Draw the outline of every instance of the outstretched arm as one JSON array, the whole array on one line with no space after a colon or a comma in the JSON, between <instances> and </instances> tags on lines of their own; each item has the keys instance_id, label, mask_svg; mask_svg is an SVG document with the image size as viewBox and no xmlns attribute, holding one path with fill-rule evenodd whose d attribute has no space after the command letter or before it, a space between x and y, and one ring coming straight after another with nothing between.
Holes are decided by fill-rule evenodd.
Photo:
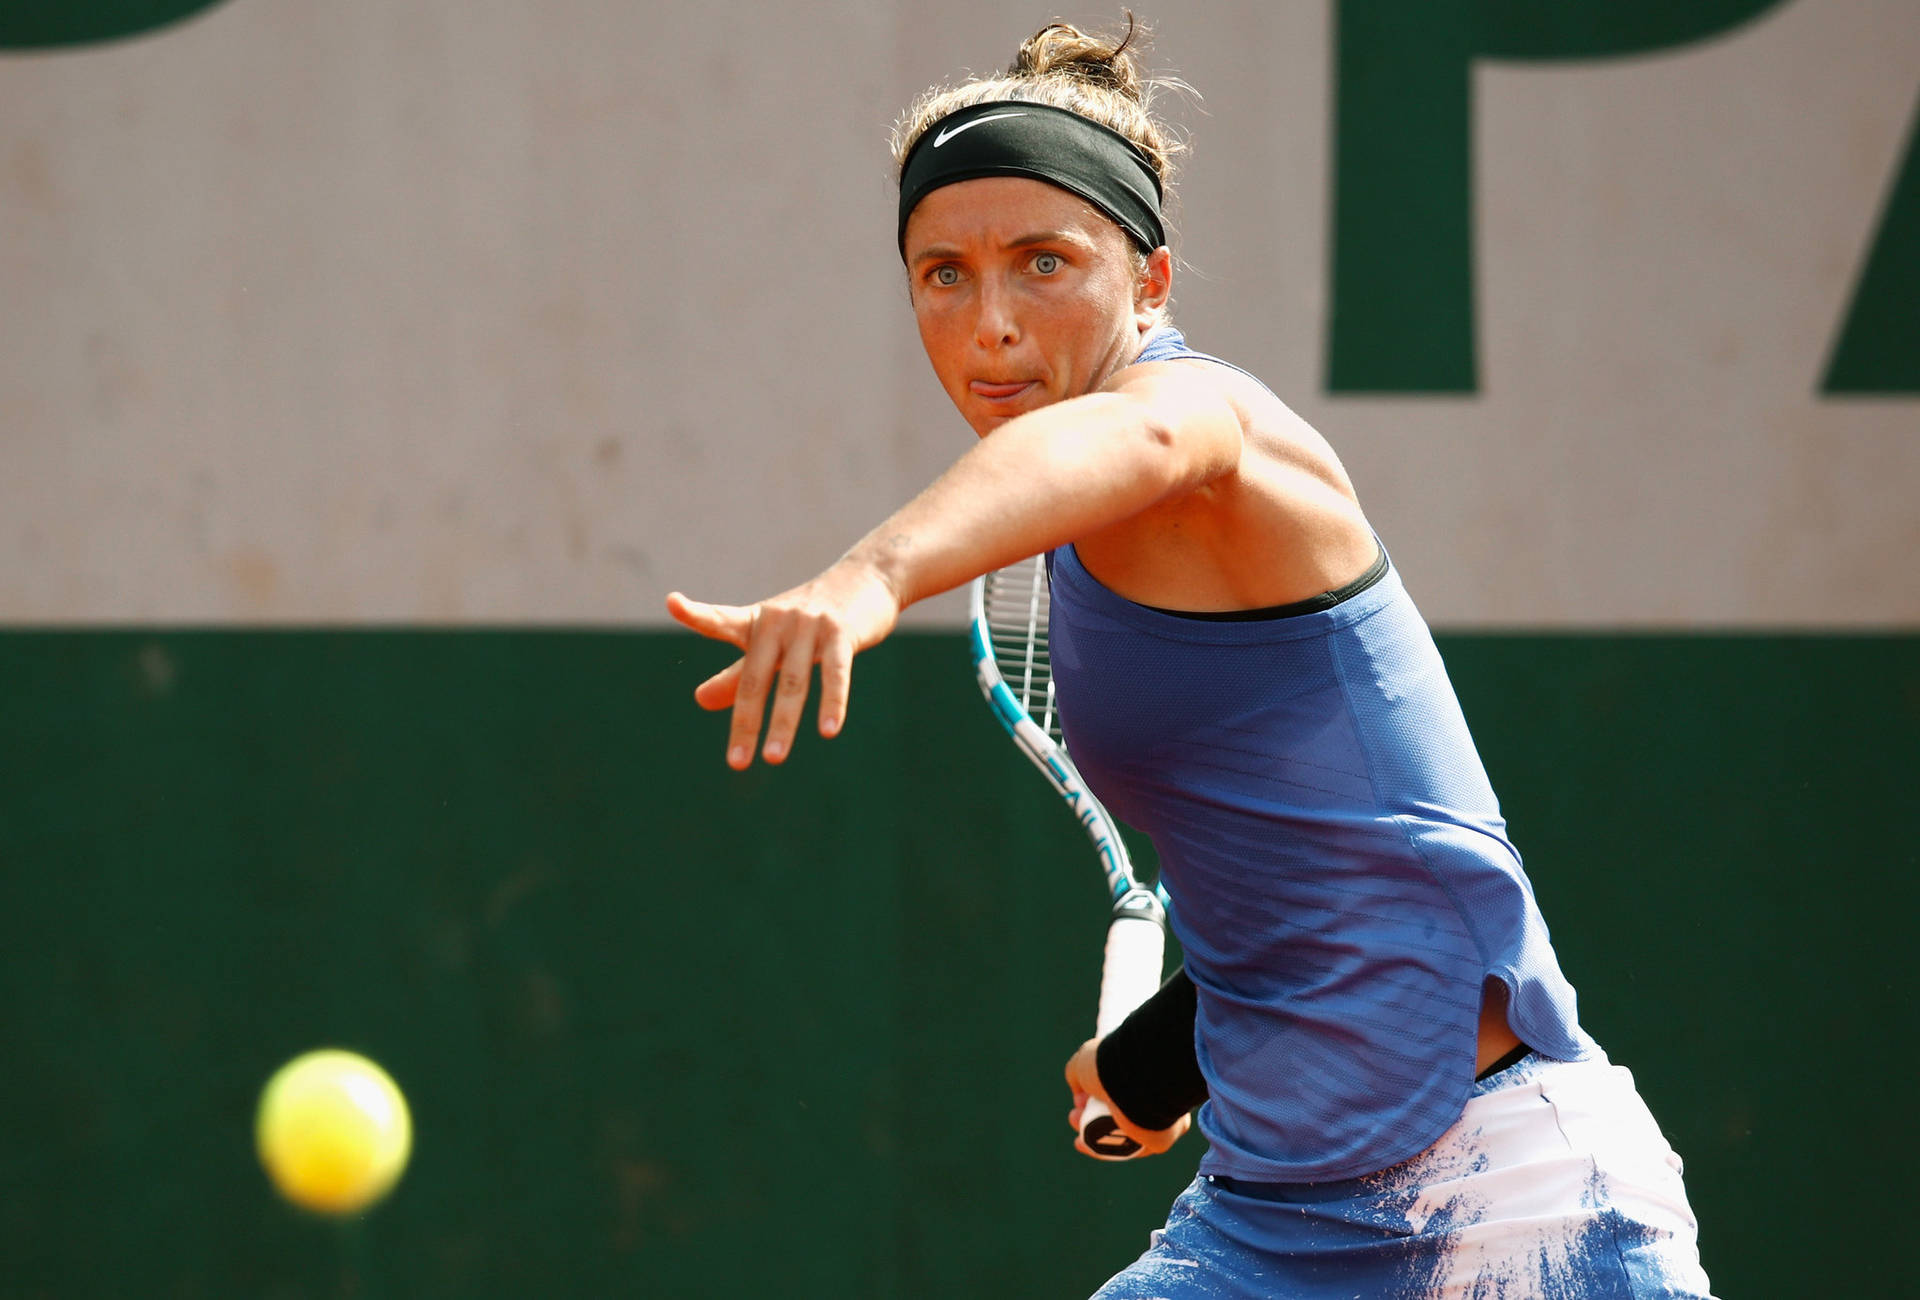
<instances>
[{"instance_id":1,"label":"outstretched arm","mask_svg":"<svg viewBox=\"0 0 1920 1300\"><path fill-rule=\"evenodd\" d=\"M816 661L821 665L820 733L831 738L845 723L853 655L889 635L902 608L996 568L1095 532L1230 472L1239 463L1241 430L1236 414L1216 388L1176 366L1148 366L1126 371L1109 389L1048 406L1009 421L976 444L931 485L861 540L830 568L805 584L750 606L710 605L671 593L667 611L691 629L741 648L742 658L695 690L696 700L707 709L733 708L727 762L741 770L750 764L771 689L773 705L762 753L768 762L783 762L792 746Z\"/></svg>"}]
</instances>

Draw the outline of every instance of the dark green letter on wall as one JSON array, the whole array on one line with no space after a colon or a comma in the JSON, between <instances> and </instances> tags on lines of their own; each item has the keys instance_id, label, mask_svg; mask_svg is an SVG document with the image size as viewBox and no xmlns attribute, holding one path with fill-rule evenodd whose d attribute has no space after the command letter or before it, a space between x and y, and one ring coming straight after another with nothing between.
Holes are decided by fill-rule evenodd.
<instances>
[{"instance_id":1,"label":"dark green letter on wall","mask_svg":"<svg viewBox=\"0 0 1920 1300\"><path fill-rule=\"evenodd\" d=\"M1414 0L1340 0L1336 10L1335 169L1327 387L1334 392L1472 392L1478 389L1472 271L1471 64L1477 58L1524 60L1598 59L1666 49L1721 33L1778 5L1778 0Z\"/></svg>"},{"instance_id":2,"label":"dark green letter on wall","mask_svg":"<svg viewBox=\"0 0 1920 1300\"><path fill-rule=\"evenodd\" d=\"M9 0L0 6L0 49L52 47L100 42L137 35L184 18L211 6L217 0Z\"/></svg>"},{"instance_id":3,"label":"dark green letter on wall","mask_svg":"<svg viewBox=\"0 0 1920 1300\"><path fill-rule=\"evenodd\" d=\"M1824 392L1846 394L1920 394L1920 112L1916 112L1904 160L1892 182L1877 232L1847 314L1823 386Z\"/></svg>"}]
</instances>

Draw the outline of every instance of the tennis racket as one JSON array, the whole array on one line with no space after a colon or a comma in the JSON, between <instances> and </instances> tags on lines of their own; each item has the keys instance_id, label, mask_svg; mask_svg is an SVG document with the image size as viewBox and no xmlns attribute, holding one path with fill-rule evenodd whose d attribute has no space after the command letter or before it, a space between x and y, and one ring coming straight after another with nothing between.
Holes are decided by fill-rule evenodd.
<instances>
[{"instance_id":1,"label":"tennis racket","mask_svg":"<svg viewBox=\"0 0 1920 1300\"><path fill-rule=\"evenodd\" d=\"M1049 587L1044 557L1037 556L977 578L971 586L971 650L977 682L999 722L1073 812L1092 843L1112 899L1096 1021L1096 1034L1108 1034L1159 988L1165 947L1166 901L1163 891L1140 884L1115 825L1068 758L1056 714L1048 648ZM1090 1098L1082 1112L1081 1134L1087 1148L1102 1159L1123 1160L1139 1154L1140 1145L1120 1131L1105 1104Z\"/></svg>"}]
</instances>

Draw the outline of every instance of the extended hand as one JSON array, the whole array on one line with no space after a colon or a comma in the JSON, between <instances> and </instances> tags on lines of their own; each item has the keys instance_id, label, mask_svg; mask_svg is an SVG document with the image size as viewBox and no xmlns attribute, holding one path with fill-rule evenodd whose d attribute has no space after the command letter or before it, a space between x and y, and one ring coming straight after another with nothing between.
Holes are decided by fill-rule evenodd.
<instances>
[{"instance_id":1,"label":"extended hand","mask_svg":"<svg viewBox=\"0 0 1920 1300\"><path fill-rule=\"evenodd\" d=\"M1083 1110L1090 1097L1098 1097L1108 1108L1120 1131L1141 1145L1143 1154L1151 1155L1165 1152L1187 1131L1191 1123L1191 1115L1183 1115L1170 1127L1158 1130L1143 1129L1131 1122L1107 1094L1098 1077L1096 1054L1100 1039L1096 1038L1085 1042L1066 1063L1065 1078L1074 1099L1068 1119L1075 1133L1074 1147L1086 1155L1095 1156L1080 1136Z\"/></svg>"},{"instance_id":2,"label":"extended hand","mask_svg":"<svg viewBox=\"0 0 1920 1300\"><path fill-rule=\"evenodd\" d=\"M790 752L811 683L813 664L820 664L821 690L818 713L819 734L831 738L842 729L847 711L853 655L883 640L893 628L900 612L899 599L878 571L845 559L808 583L751 606L712 605L694 601L675 591L667 597L667 612L689 628L742 649L743 657L696 688L695 701L708 710L734 709L726 761L737 770L750 766L770 688L775 690L762 753L768 763L781 763Z\"/></svg>"}]
</instances>

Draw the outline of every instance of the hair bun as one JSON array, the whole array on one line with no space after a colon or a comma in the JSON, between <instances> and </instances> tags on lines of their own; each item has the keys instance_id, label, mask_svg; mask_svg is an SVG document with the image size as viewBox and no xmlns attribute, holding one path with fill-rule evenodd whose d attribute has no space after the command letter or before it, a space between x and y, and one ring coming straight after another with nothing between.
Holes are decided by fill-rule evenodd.
<instances>
[{"instance_id":1,"label":"hair bun","mask_svg":"<svg viewBox=\"0 0 1920 1300\"><path fill-rule=\"evenodd\" d=\"M1022 78L1067 77L1113 89L1139 102L1144 96L1144 79L1132 51L1138 29L1130 12L1126 33L1118 40L1089 34L1066 22L1051 23L1021 44L1007 75Z\"/></svg>"},{"instance_id":2,"label":"hair bun","mask_svg":"<svg viewBox=\"0 0 1920 1300\"><path fill-rule=\"evenodd\" d=\"M1191 88L1175 77L1150 75L1144 65L1147 30L1128 13L1126 30L1117 36L1092 35L1066 22L1051 22L1022 43L1006 72L950 86L933 86L915 98L894 125L891 143L895 167L902 167L926 129L960 108L991 102L1039 102L1072 112L1109 128L1135 144L1151 159L1164 194L1170 193L1174 155L1184 146L1153 114L1153 101L1163 89L1191 93Z\"/></svg>"}]
</instances>

